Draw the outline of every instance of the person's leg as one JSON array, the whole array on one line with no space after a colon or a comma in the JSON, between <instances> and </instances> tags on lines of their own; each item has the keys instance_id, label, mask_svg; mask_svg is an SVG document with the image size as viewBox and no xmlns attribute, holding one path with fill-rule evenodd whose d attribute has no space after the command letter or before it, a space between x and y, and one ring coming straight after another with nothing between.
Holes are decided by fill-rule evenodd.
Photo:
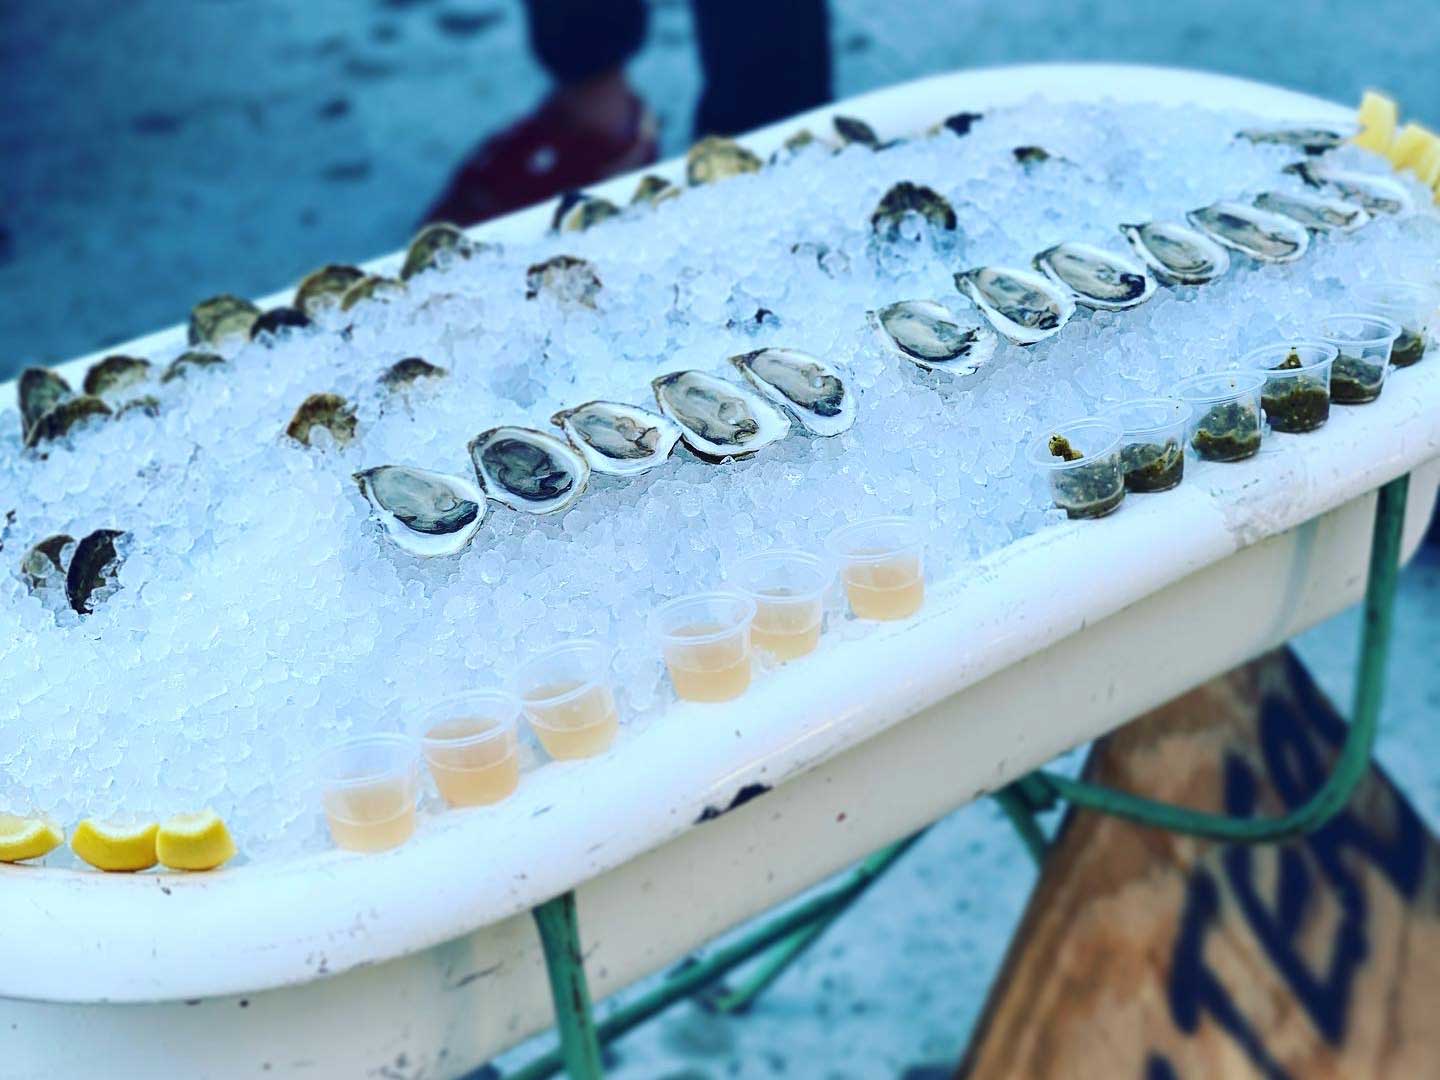
<instances>
[{"instance_id":1,"label":"person's leg","mask_svg":"<svg viewBox=\"0 0 1440 1080\"><path fill-rule=\"evenodd\" d=\"M464 161L424 217L426 221L445 220L466 226L649 163L656 158L655 119L625 81L624 66L643 43L649 19L646 0L526 0L531 48L556 84L536 111L482 142Z\"/></svg>"},{"instance_id":2,"label":"person's leg","mask_svg":"<svg viewBox=\"0 0 1440 1080\"><path fill-rule=\"evenodd\" d=\"M735 134L828 102L831 96L831 62L828 9L825 0L691 0L705 83L696 119L696 134Z\"/></svg>"}]
</instances>

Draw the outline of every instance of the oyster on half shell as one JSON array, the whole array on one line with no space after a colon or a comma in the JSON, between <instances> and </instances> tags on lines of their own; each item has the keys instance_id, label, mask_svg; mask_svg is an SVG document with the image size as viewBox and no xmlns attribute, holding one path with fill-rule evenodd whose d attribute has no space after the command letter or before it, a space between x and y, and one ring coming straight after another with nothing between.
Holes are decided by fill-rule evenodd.
<instances>
[{"instance_id":1,"label":"oyster on half shell","mask_svg":"<svg viewBox=\"0 0 1440 1080\"><path fill-rule=\"evenodd\" d=\"M92 365L85 374L82 386L84 393L98 397L120 391L144 382L149 376L152 367L149 361L141 358L122 355L110 355Z\"/></svg>"},{"instance_id":2,"label":"oyster on half shell","mask_svg":"<svg viewBox=\"0 0 1440 1080\"><path fill-rule=\"evenodd\" d=\"M1360 228L1371 220L1369 212L1360 204L1316 194L1268 191L1256 196L1252 204L1259 209L1289 217L1299 222L1311 231L1324 232L1335 230L1346 232Z\"/></svg>"},{"instance_id":3,"label":"oyster on half shell","mask_svg":"<svg viewBox=\"0 0 1440 1080\"><path fill-rule=\"evenodd\" d=\"M962 376L974 374L990 360L998 346L999 338L995 331L974 315L972 325L964 325L942 304L929 300L907 300L889 304L870 314L882 347L922 369Z\"/></svg>"},{"instance_id":4,"label":"oyster on half shell","mask_svg":"<svg viewBox=\"0 0 1440 1080\"><path fill-rule=\"evenodd\" d=\"M526 268L526 300L533 300L545 293L561 302L592 308L596 307L595 299L603 285L592 263L585 259L568 255L559 255Z\"/></svg>"},{"instance_id":5,"label":"oyster on half shell","mask_svg":"<svg viewBox=\"0 0 1440 1080\"><path fill-rule=\"evenodd\" d=\"M585 458L594 472L623 476L637 475L666 462L681 437L681 428L667 417L639 407L619 402L596 400L556 412L550 421L562 429L571 443Z\"/></svg>"},{"instance_id":6,"label":"oyster on half shell","mask_svg":"<svg viewBox=\"0 0 1440 1080\"><path fill-rule=\"evenodd\" d=\"M1006 267L980 267L958 273L953 277L957 289L971 300L996 330L1015 344L1024 346L1034 344L1058 333L1074 314L1076 304L1071 293L1040 273Z\"/></svg>"},{"instance_id":7,"label":"oyster on half shell","mask_svg":"<svg viewBox=\"0 0 1440 1080\"><path fill-rule=\"evenodd\" d=\"M366 276L364 271L355 266L340 264L329 264L310 273L300 282L293 299L293 306L313 318L327 310L338 308L347 291Z\"/></svg>"},{"instance_id":8,"label":"oyster on half shell","mask_svg":"<svg viewBox=\"0 0 1440 1080\"><path fill-rule=\"evenodd\" d=\"M550 514L566 509L584 492L590 473L589 464L568 443L545 432L517 426L502 426L480 433L469 443L469 452L481 487L488 497L513 509L534 514Z\"/></svg>"},{"instance_id":9,"label":"oyster on half shell","mask_svg":"<svg viewBox=\"0 0 1440 1080\"><path fill-rule=\"evenodd\" d=\"M1371 214L1381 213L1398 214L1413 210L1413 201L1408 191L1392 178L1372 173L1334 169L1318 162L1302 161L1285 167L1284 171L1298 176L1309 186L1319 188L1328 187L1348 201L1359 203Z\"/></svg>"},{"instance_id":10,"label":"oyster on half shell","mask_svg":"<svg viewBox=\"0 0 1440 1080\"><path fill-rule=\"evenodd\" d=\"M188 344L219 347L229 341L248 339L252 325L262 312L258 306L249 301L230 294L220 294L197 303L191 311L188 329Z\"/></svg>"},{"instance_id":11,"label":"oyster on half shell","mask_svg":"<svg viewBox=\"0 0 1440 1080\"><path fill-rule=\"evenodd\" d=\"M1309 234L1305 227L1292 218L1258 209L1237 201L1223 200L1187 213L1187 220L1207 233L1220 244L1260 261L1270 263L1286 263L1301 258L1308 248Z\"/></svg>"},{"instance_id":12,"label":"oyster on half shell","mask_svg":"<svg viewBox=\"0 0 1440 1080\"><path fill-rule=\"evenodd\" d=\"M68 435L75 426L91 419L113 416L112 408L100 398L90 395L81 395L66 398L42 414L30 428L25 437L24 444L26 448L33 448L42 442L62 438Z\"/></svg>"},{"instance_id":13,"label":"oyster on half shell","mask_svg":"<svg viewBox=\"0 0 1440 1080\"><path fill-rule=\"evenodd\" d=\"M552 217L551 227L554 232L577 232L584 231L601 222L619 216L621 212L619 207L609 200L578 191L569 191L560 197Z\"/></svg>"},{"instance_id":14,"label":"oyster on half shell","mask_svg":"<svg viewBox=\"0 0 1440 1080\"><path fill-rule=\"evenodd\" d=\"M685 370L660 376L652 381L652 387L662 413L681 428L683 441L698 457L713 462L750 456L788 434L790 423L783 413L756 392L704 372Z\"/></svg>"},{"instance_id":15,"label":"oyster on half shell","mask_svg":"<svg viewBox=\"0 0 1440 1080\"><path fill-rule=\"evenodd\" d=\"M907 181L900 181L887 190L880 200L870 220L873 231L882 239L895 240L901 236L901 224L908 213L915 213L925 220L932 230L955 231L958 223L957 215L947 199L930 187Z\"/></svg>"},{"instance_id":16,"label":"oyster on half shell","mask_svg":"<svg viewBox=\"0 0 1440 1080\"><path fill-rule=\"evenodd\" d=\"M66 593L73 610L82 615L91 613L96 602L114 590L115 580L122 558L116 547L116 541L126 534L121 530L101 529L89 534L79 541L71 558L66 573Z\"/></svg>"},{"instance_id":17,"label":"oyster on half shell","mask_svg":"<svg viewBox=\"0 0 1440 1080\"><path fill-rule=\"evenodd\" d=\"M1338 127L1316 124L1246 129L1237 132L1237 137L1255 144L1272 144L1298 150L1313 156L1321 154L1340 146L1356 132L1353 125L1344 130Z\"/></svg>"},{"instance_id":18,"label":"oyster on half shell","mask_svg":"<svg viewBox=\"0 0 1440 1080\"><path fill-rule=\"evenodd\" d=\"M853 425L856 417L856 399L836 369L821 358L798 350L770 347L732 356L729 360L749 383L787 412L812 434L828 438L841 434Z\"/></svg>"},{"instance_id":19,"label":"oyster on half shell","mask_svg":"<svg viewBox=\"0 0 1440 1080\"><path fill-rule=\"evenodd\" d=\"M1077 302L1087 307L1100 310L1122 310L1136 306L1151 298L1156 288L1156 282L1141 266L1102 248L1090 244L1067 242L1049 248L1035 256L1033 265L1050 279L1072 291Z\"/></svg>"},{"instance_id":20,"label":"oyster on half shell","mask_svg":"<svg viewBox=\"0 0 1440 1080\"><path fill-rule=\"evenodd\" d=\"M22 436L28 440L29 433L44 414L74 394L70 386L63 377L45 368L32 367L24 370L17 383L17 399L22 427Z\"/></svg>"},{"instance_id":21,"label":"oyster on half shell","mask_svg":"<svg viewBox=\"0 0 1440 1080\"><path fill-rule=\"evenodd\" d=\"M734 140L726 137L711 135L703 138L690 147L686 159L686 173L688 184L696 186L730 178L745 173L758 172L762 166L761 160L752 152Z\"/></svg>"},{"instance_id":22,"label":"oyster on half shell","mask_svg":"<svg viewBox=\"0 0 1440 1080\"><path fill-rule=\"evenodd\" d=\"M451 555L463 549L473 538L485 515L485 496L470 479L407 466L387 465L356 472L353 478L389 537L405 551L424 558Z\"/></svg>"},{"instance_id":23,"label":"oyster on half shell","mask_svg":"<svg viewBox=\"0 0 1440 1080\"><path fill-rule=\"evenodd\" d=\"M298 408L286 428L286 435L302 445L311 447L314 428L327 429L337 446L344 446L354 438L357 426L355 407L342 396L332 393L315 393L306 398Z\"/></svg>"},{"instance_id":24,"label":"oyster on half shell","mask_svg":"<svg viewBox=\"0 0 1440 1080\"><path fill-rule=\"evenodd\" d=\"M471 257L481 247L468 238L463 230L456 225L446 222L435 222L421 228L414 236L408 248L399 276L401 281L407 281L414 276L430 269L442 269L459 260Z\"/></svg>"},{"instance_id":25,"label":"oyster on half shell","mask_svg":"<svg viewBox=\"0 0 1440 1080\"><path fill-rule=\"evenodd\" d=\"M1124 224L1118 228L1136 253L1157 278L1172 284L1198 285L1207 283L1225 274L1230 266L1230 256L1226 250L1203 232L1180 222L1156 221L1140 224Z\"/></svg>"}]
</instances>

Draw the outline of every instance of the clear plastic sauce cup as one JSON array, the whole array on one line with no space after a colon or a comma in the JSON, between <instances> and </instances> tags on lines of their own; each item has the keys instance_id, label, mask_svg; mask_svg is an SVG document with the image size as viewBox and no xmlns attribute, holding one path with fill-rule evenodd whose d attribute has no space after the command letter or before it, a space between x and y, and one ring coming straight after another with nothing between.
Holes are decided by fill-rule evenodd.
<instances>
[{"instance_id":1,"label":"clear plastic sauce cup","mask_svg":"<svg viewBox=\"0 0 1440 1080\"><path fill-rule=\"evenodd\" d=\"M1335 346L1319 340L1298 340L1275 343L1258 348L1246 354L1243 363L1246 368L1263 373L1265 381L1262 387L1262 406L1270 426L1275 432L1300 433L1312 431L1323 425L1329 417L1331 370L1338 353Z\"/></svg>"},{"instance_id":2,"label":"clear plastic sauce cup","mask_svg":"<svg viewBox=\"0 0 1440 1080\"><path fill-rule=\"evenodd\" d=\"M594 756L609 750L618 733L619 719L611 673L613 650L603 642L587 639L562 643L529 658L516 673L515 687L529 724L551 759L568 760Z\"/></svg>"},{"instance_id":3,"label":"clear plastic sauce cup","mask_svg":"<svg viewBox=\"0 0 1440 1080\"><path fill-rule=\"evenodd\" d=\"M827 540L827 549L838 564L851 611L857 618L884 621L904 619L918 611L924 602L924 533L914 519L896 516L864 520L836 529Z\"/></svg>"},{"instance_id":4,"label":"clear plastic sauce cup","mask_svg":"<svg viewBox=\"0 0 1440 1080\"><path fill-rule=\"evenodd\" d=\"M680 699L701 702L722 702L736 699L748 688L751 678L751 629L757 606L749 597L738 593L710 592L675 599L659 607L652 617L653 630L660 644L672 685Z\"/></svg>"},{"instance_id":5,"label":"clear plastic sauce cup","mask_svg":"<svg viewBox=\"0 0 1440 1080\"><path fill-rule=\"evenodd\" d=\"M1126 491L1133 493L1153 493L1171 490L1182 481L1184 472L1186 428L1191 412L1189 405L1175 398L1142 398L1122 402L1105 410L1103 414L1121 427L1120 457Z\"/></svg>"},{"instance_id":6,"label":"clear plastic sauce cup","mask_svg":"<svg viewBox=\"0 0 1440 1080\"><path fill-rule=\"evenodd\" d=\"M1388 280L1364 283L1354 290L1361 312L1384 316L1400 326L1400 332L1392 347L1391 364L1396 367L1407 367L1419 361L1433 342L1440 319L1440 287L1416 281Z\"/></svg>"},{"instance_id":7,"label":"clear plastic sauce cup","mask_svg":"<svg viewBox=\"0 0 1440 1080\"><path fill-rule=\"evenodd\" d=\"M1400 324L1384 316L1372 314L1351 313L1330 316L1320 321L1318 335L1320 339L1336 347L1338 355L1332 367L1331 382L1331 400L1339 404L1363 404L1374 400L1381 393L1389 368L1392 349L1401 331Z\"/></svg>"},{"instance_id":8,"label":"clear plastic sauce cup","mask_svg":"<svg viewBox=\"0 0 1440 1080\"><path fill-rule=\"evenodd\" d=\"M750 633L752 646L784 662L807 654L817 647L822 629L824 596L834 578L834 570L827 561L809 552L778 550L757 553L743 558L728 569L726 576L732 586L752 599L757 607Z\"/></svg>"},{"instance_id":9,"label":"clear plastic sauce cup","mask_svg":"<svg viewBox=\"0 0 1440 1080\"><path fill-rule=\"evenodd\" d=\"M1032 464L1047 476L1054 503L1072 519L1091 519L1106 516L1120 506L1125 494L1124 473L1122 465L1122 428L1116 420L1106 417L1090 417L1062 424L1043 432L1032 444L1029 456Z\"/></svg>"},{"instance_id":10,"label":"clear plastic sauce cup","mask_svg":"<svg viewBox=\"0 0 1440 1080\"><path fill-rule=\"evenodd\" d=\"M400 846L414 833L419 792L419 752L415 739L399 734L374 734L347 738L322 754L319 764L319 776L324 810L334 844L342 849L359 852L379 852Z\"/></svg>"},{"instance_id":11,"label":"clear plastic sauce cup","mask_svg":"<svg viewBox=\"0 0 1440 1080\"><path fill-rule=\"evenodd\" d=\"M1188 425L1190 446L1199 457L1210 461L1231 462L1250 458L1259 451L1262 439L1261 391L1266 377L1256 372L1247 370L1196 374L1176 385L1176 395L1191 407L1192 415Z\"/></svg>"},{"instance_id":12,"label":"clear plastic sauce cup","mask_svg":"<svg viewBox=\"0 0 1440 1080\"><path fill-rule=\"evenodd\" d=\"M520 703L513 695L501 690L485 690L452 696L436 703L425 713L422 725L421 749L437 788L447 803L455 807L489 805L502 801L516 790L520 776L517 730Z\"/></svg>"}]
</instances>

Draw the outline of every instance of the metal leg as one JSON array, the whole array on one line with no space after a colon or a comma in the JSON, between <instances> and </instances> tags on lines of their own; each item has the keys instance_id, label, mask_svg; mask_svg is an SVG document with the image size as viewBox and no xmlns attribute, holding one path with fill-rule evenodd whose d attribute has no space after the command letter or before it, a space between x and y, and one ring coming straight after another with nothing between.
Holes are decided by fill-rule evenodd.
<instances>
[{"instance_id":1,"label":"metal leg","mask_svg":"<svg viewBox=\"0 0 1440 1080\"><path fill-rule=\"evenodd\" d=\"M1038 867L1043 865L1048 849L1048 840L1034 818L1034 810L1030 802L1015 785L1007 785L992 796L1005 814L1025 845L1028 852Z\"/></svg>"},{"instance_id":2,"label":"metal leg","mask_svg":"<svg viewBox=\"0 0 1440 1080\"><path fill-rule=\"evenodd\" d=\"M568 892L535 908L532 912L541 938L552 995L564 1066L572 1080L602 1080L603 1067L580 943L577 912L574 893Z\"/></svg>"}]
</instances>

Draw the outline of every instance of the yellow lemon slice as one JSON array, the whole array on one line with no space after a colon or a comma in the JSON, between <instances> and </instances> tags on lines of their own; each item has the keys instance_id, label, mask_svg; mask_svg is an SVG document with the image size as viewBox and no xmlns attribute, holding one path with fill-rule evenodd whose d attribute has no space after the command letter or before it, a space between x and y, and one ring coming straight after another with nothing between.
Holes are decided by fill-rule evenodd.
<instances>
[{"instance_id":1,"label":"yellow lemon slice","mask_svg":"<svg viewBox=\"0 0 1440 1080\"><path fill-rule=\"evenodd\" d=\"M0 812L0 862L15 862L42 857L65 841L63 831L53 820L42 816L22 816Z\"/></svg>"},{"instance_id":2,"label":"yellow lemon slice","mask_svg":"<svg viewBox=\"0 0 1440 1080\"><path fill-rule=\"evenodd\" d=\"M136 871L151 868L157 863L156 838L159 827L157 823L133 824L122 824L86 819L77 824L71 839L71 846L77 856L92 866L105 871Z\"/></svg>"},{"instance_id":3,"label":"yellow lemon slice","mask_svg":"<svg viewBox=\"0 0 1440 1080\"><path fill-rule=\"evenodd\" d=\"M1379 154L1386 154L1394 138L1398 119L1398 106L1394 100L1377 92L1368 90L1364 93L1358 112L1358 119L1361 130L1352 140L1356 145Z\"/></svg>"},{"instance_id":4,"label":"yellow lemon slice","mask_svg":"<svg viewBox=\"0 0 1440 1080\"><path fill-rule=\"evenodd\" d=\"M212 870L236 855L236 847L223 820L211 810L178 814L165 821L159 828L156 847L160 862L169 868L197 871Z\"/></svg>"}]
</instances>

